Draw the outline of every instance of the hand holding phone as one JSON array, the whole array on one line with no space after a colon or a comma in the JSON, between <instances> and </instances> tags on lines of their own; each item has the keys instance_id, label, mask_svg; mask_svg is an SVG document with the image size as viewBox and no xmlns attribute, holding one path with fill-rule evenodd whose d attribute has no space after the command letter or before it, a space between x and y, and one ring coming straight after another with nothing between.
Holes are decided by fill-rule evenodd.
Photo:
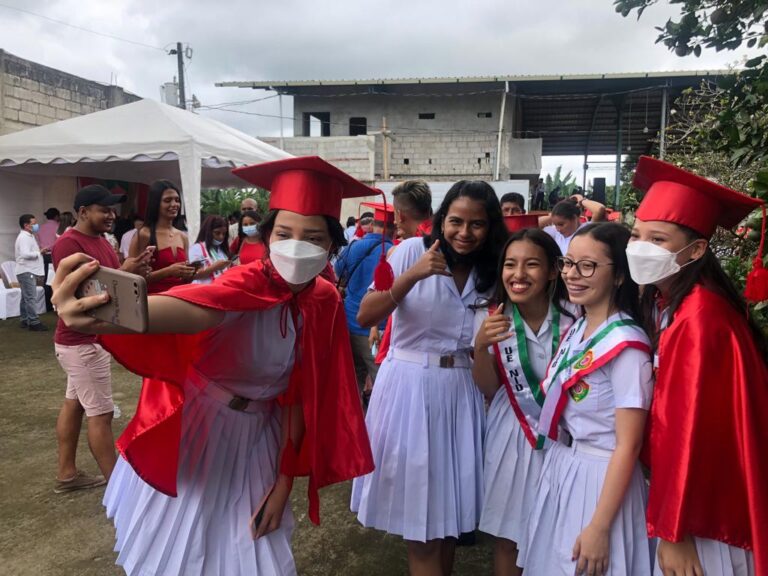
<instances>
[{"instance_id":1,"label":"hand holding phone","mask_svg":"<svg viewBox=\"0 0 768 576\"><path fill-rule=\"evenodd\" d=\"M74 293L76 298L105 295L109 298L104 304L88 311L88 315L100 320L126 328L134 332L143 333L147 331L148 325L147 291L145 279L138 275L115 269L100 267L95 273L80 284Z\"/></svg>"}]
</instances>

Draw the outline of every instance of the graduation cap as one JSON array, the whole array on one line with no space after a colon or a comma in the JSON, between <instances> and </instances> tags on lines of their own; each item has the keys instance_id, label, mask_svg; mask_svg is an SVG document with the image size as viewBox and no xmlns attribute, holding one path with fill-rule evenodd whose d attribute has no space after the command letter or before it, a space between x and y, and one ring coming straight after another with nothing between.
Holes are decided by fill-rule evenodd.
<instances>
[{"instance_id":1,"label":"graduation cap","mask_svg":"<svg viewBox=\"0 0 768 576\"><path fill-rule=\"evenodd\" d=\"M270 191L269 210L286 210L307 216L324 215L340 219L342 199L378 195L384 196L382 192L366 185L317 156L307 156L279 160L233 169L233 174L255 185ZM374 275L377 290L388 290L393 285L394 275L390 266L386 261L385 249Z\"/></svg>"},{"instance_id":2,"label":"graduation cap","mask_svg":"<svg viewBox=\"0 0 768 576\"><path fill-rule=\"evenodd\" d=\"M286 210L309 216L314 215L325 215L340 219L342 199L376 195L381 193L366 185L317 156L290 158L233 169L233 174L255 185L270 191L269 209L274 210L279 209Z\"/></svg>"},{"instance_id":3,"label":"graduation cap","mask_svg":"<svg viewBox=\"0 0 768 576\"><path fill-rule=\"evenodd\" d=\"M538 228L538 216L530 214L522 214L518 215L514 215L504 216L504 222L509 234L527 228Z\"/></svg>"},{"instance_id":4,"label":"graduation cap","mask_svg":"<svg viewBox=\"0 0 768 576\"><path fill-rule=\"evenodd\" d=\"M763 206L763 220L760 246L756 257L753 262L753 269L748 276L745 296L752 301L768 299L768 270L763 268L762 256L765 237L765 207L763 201L746 195L691 173L671 164L643 155L639 160L632 186L647 192L635 214L641 221L661 221L670 222L687 227L707 238L713 235L718 225L727 228L733 228L755 209Z\"/></svg>"},{"instance_id":5,"label":"graduation cap","mask_svg":"<svg viewBox=\"0 0 768 576\"><path fill-rule=\"evenodd\" d=\"M380 203L374 202L362 202L360 206L365 206L373 209L373 220L388 224L394 223L394 210L393 206L389 205L384 202Z\"/></svg>"}]
</instances>

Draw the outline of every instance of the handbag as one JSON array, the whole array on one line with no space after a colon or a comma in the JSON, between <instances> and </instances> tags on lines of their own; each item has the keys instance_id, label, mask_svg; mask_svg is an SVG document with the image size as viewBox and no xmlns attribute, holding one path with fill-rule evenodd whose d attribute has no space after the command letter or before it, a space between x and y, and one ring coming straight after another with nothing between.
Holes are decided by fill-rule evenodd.
<instances>
[{"instance_id":1,"label":"handbag","mask_svg":"<svg viewBox=\"0 0 768 576\"><path fill-rule=\"evenodd\" d=\"M380 244L379 242L375 242L372 246L347 274L343 274L338 280L336 286L343 300L345 298L347 286L352 277L359 267L364 261Z\"/></svg>"}]
</instances>

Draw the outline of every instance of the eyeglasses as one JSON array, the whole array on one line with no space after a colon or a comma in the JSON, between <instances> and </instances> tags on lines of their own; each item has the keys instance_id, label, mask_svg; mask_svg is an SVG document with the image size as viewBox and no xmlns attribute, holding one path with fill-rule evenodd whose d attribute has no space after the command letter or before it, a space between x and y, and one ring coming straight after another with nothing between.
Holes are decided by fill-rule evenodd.
<instances>
[{"instance_id":1,"label":"eyeglasses","mask_svg":"<svg viewBox=\"0 0 768 576\"><path fill-rule=\"evenodd\" d=\"M600 263L589 260L574 261L565 257L559 257L557 261L557 268L562 273L566 273L573 267L575 267L579 275L584 278L589 278L593 276L597 268L601 266L611 266L615 264L613 262L607 263Z\"/></svg>"}]
</instances>

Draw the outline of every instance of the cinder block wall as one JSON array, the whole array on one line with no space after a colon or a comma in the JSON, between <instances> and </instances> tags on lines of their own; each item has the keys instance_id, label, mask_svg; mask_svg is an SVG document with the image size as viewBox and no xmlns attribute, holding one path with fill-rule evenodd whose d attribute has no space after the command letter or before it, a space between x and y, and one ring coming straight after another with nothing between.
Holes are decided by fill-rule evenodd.
<instances>
[{"instance_id":1,"label":"cinder block wall","mask_svg":"<svg viewBox=\"0 0 768 576\"><path fill-rule=\"evenodd\" d=\"M86 114L138 100L141 97L125 92L120 86L110 86L82 78L26 60L0 50L0 135Z\"/></svg>"}]
</instances>

